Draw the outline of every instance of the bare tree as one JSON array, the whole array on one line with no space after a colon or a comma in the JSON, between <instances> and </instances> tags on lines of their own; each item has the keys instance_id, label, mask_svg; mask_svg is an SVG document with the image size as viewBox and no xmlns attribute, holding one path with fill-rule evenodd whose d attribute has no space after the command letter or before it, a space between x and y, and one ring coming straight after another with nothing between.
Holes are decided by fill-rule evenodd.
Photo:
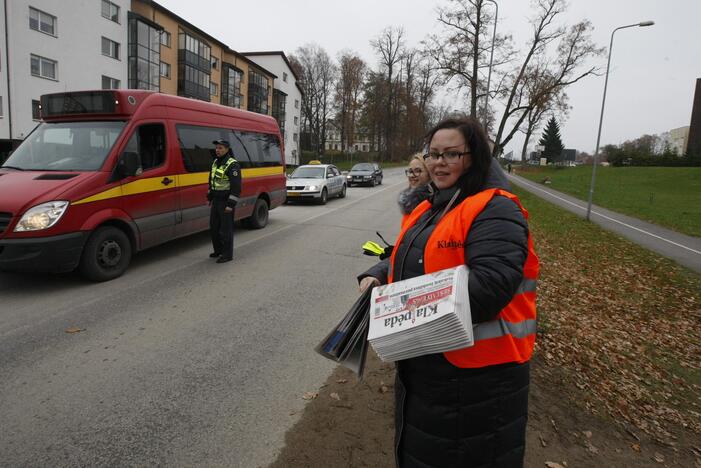
<instances>
[{"instance_id":1,"label":"bare tree","mask_svg":"<svg viewBox=\"0 0 701 468\"><path fill-rule=\"evenodd\" d=\"M544 64L538 64L528 72L521 91L526 97L520 96L518 101L525 101L531 104L527 111L527 115L520 130L525 136L522 148L521 159L524 164L528 161L527 150L531 137L539 128L544 116L548 114L557 114L562 119L566 117L569 112L568 97L564 88L556 88L548 92L554 79Z\"/></svg>"},{"instance_id":2,"label":"bare tree","mask_svg":"<svg viewBox=\"0 0 701 468\"><path fill-rule=\"evenodd\" d=\"M492 45L488 37L489 27L493 21L490 9L486 8L486 0L450 0L451 7L439 10L438 22L444 26L445 36L432 36L427 42L427 47L437 66L447 81L457 80L460 87L469 89L470 101L470 116L481 117L489 129L493 113L492 109L480 109L480 100L488 93L499 100L503 110L500 118L495 120L496 128L494 151L495 155L501 154L503 148L524 125L530 114L534 122L538 120L533 112L563 95L565 88L597 72L597 67L585 65L590 59L602 54L602 49L596 47L589 36L593 26L586 20L569 27L555 24L566 6L565 0L535 0L535 13L531 20L532 34L524 51L513 50L510 36L497 36L494 44L495 52L493 70L498 79L497 85L492 89L486 90L484 70L488 70L487 53ZM538 80L537 85L529 84L532 79Z\"/></svg>"},{"instance_id":3,"label":"bare tree","mask_svg":"<svg viewBox=\"0 0 701 468\"><path fill-rule=\"evenodd\" d=\"M597 67L585 64L592 58L598 57L603 53L603 49L597 47L591 39L590 34L593 28L589 21L582 21L568 28L554 25L554 21L564 10L565 5L564 0L537 0L537 12L532 22L533 32L528 49L520 67L507 75L504 109L495 138L494 155L500 155L503 148L513 137L527 118L530 111L537 106L551 101L568 87L586 77L597 73ZM538 76L544 81L540 85L532 88L535 92L522 93L523 88L529 77L529 70L534 63L541 63L543 71ZM549 50L551 45L555 45L555 59L550 59Z\"/></svg>"},{"instance_id":4,"label":"bare tree","mask_svg":"<svg viewBox=\"0 0 701 468\"><path fill-rule=\"evenodd\" d=\"M308 143L302 148L314 150L319 154L323 154L326 140L326 126L331 110L331 97L337 73L337 68L325 50L316 44L309 44L297 49L291 60L300 77L301 86L304 91L302 112L303 116L303 129L308 135Z\"/></svg>"},{"instance_id":5,"label":"bare tree","mask_svg":"<svg viewBox=\"0 0 701 468\"><path fill-rule=\"evenodd\" d=\"M339 64L339 78L336 85L335 102L338 113L337 118L339 125L341 136L341 149L345 150L353 145L360 105L360 99L364 80L367 68L366 64L357 54L347 51L343 51L340 55L338 60Z\"/></svg>"},{"instance_id":6,"label":"bare tree","mask_svg":"<svg viewBox=\"0 0 701 468\"><path fill-rule=\"evenodd\" d=\"M396 68L401 62L404 51L404 32L403 28L388 27L375 39L371 41L371 44L379 56L381 61L381 73L386 74L386 83L385 104L386 116L392 116L396 98L397 98ZM391 160L393 156L391 143L396 126L396 122L391 119L384 124L384 134L385 150L387 157Z\"/></svg>"},{"instance_id":7,"label":"bare tree","mask_svg":"<svg viewBox=\"0 0 701 468\"><path fill-rule=\"evenodd\" d=\"M489 54L494 43L495 55L493 68L497 68L509 62L512 58L511 37L507 35L497 35L492 43L492 31L494 20L493 9L488 4L487 0L450 0L449 5L438 9L438 21L443 27L444 35L431 35L425 42L426 51L433 59L437 69L443 75L445 85L454 83L458 90L467 90L469 98L469 115L476 118L482 113L487 113L487 109L480 109L480 104L487 94L495 94L494 90L486 90L486 78L489 68Z\"/></svg>"}]
</instances>

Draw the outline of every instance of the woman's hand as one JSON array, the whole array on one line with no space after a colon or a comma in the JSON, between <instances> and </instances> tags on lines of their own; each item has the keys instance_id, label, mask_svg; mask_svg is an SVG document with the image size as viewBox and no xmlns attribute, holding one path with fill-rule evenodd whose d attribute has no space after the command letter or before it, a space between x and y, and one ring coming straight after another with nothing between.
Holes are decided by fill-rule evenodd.
<instances>
[{"instance_id":1,"label":"woman's hand","mask_svg":"<svg viewBox=\"0 0 701 468\"><path fill-rule=\"evenodd\" d=\"M360 281L359 288L360 293L362 293L369 288L372 287L380 286L381 285L380 281L376 278L371 276L367 276Z\"/></svg>"}]
</instances>

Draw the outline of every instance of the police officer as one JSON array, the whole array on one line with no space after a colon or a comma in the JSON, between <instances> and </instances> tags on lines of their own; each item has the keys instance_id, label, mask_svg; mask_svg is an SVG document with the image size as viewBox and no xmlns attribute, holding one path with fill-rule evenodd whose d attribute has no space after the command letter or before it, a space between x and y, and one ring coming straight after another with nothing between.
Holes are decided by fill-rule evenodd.
<instances>
[{"instance_id":1,"label":"police officer","mask_svg":"<svg viewBox=\"0 0 701 468\"><path fill-rule=\"evenodd\" d=\"M234 235L233 230L235 206L239 200L241 188L241 169L232 152L228 141L222 140L214 140L216 158L215 158L212 165L209 178L209 190L207 196L211 206L210 221L210 232L214 251L210 254L210 258L217 258L217 263L224 263L233 260L233 247Z\"/></svg>"}]
</instances>

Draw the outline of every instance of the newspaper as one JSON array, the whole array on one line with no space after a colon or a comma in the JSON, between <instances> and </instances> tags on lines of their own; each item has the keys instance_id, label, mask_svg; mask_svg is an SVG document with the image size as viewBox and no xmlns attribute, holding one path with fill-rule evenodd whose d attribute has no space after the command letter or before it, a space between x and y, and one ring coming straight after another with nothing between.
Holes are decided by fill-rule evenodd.
<instances>
[{"instance_id":1,"label":"newspaper","mask_svg":"<svg viewBox=\"0 0 701 468\"><path fill-rule=\"evenodd\" d=\"M464 265L440 271L379 287L373 289L370 304L370 319L368 339L380 358L385 361L394 361L429 354L459 349L473 345L473 338L468 289L468 268Z\"/></svg>"}]
</instances>

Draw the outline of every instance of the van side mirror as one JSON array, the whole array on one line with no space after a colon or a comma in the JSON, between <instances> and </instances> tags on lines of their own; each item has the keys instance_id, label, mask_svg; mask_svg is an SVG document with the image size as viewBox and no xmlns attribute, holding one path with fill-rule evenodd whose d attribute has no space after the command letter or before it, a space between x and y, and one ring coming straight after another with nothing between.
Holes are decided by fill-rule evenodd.
<instances>
[{"instance_id":1,"label":"van side mirror","mask_svg":"<svg viewBox=\"0 0 701 468\"><path fill-rule=\"evenodd\" d=\"M140 173L140 169L141 165L139 156L137 152L126 151L121 154L118 164L117 171L122 178L136 175Z\"/></svg>"}]
</instances>

